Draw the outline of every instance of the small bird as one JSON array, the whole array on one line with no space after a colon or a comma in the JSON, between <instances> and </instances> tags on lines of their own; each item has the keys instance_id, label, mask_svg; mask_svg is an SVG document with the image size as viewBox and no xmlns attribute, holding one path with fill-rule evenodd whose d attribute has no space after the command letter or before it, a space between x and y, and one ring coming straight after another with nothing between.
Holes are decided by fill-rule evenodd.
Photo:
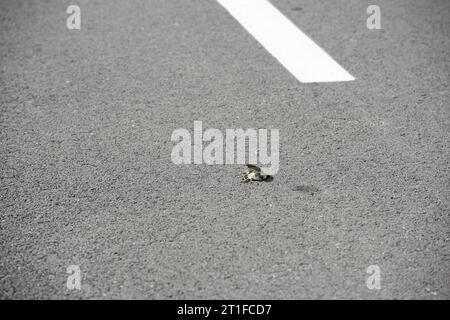
<instances>
[{"instance_id":1,"label":"small bird","mask_svg":"<svg viewBox=\"0 0 450 320\"><path fill-rule=\"evenodd\" d=\"M263 181L267 179L268 179L269 175L266 175L262 173L260 168L254 165L248 164L246 164L247 168L243 171L242 171L240 175L241 179L241 182L246 183L252 181Z\"/></svg>"}]
</instances>

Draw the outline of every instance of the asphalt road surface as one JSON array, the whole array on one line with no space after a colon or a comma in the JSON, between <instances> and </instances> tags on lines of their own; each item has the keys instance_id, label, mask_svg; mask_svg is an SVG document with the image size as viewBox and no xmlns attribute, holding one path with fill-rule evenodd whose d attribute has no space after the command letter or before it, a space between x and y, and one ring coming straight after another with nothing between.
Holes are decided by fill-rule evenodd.
<instances>
[{"instance_id":1,"label":"asphalt road surface","mask_svg":"<svg viewBox=\"0 0 450 320\"><path fill-rule=\"evenodd\" d=\"M183 299L346 299L450 299L450 58L450 3L446 0L359 1L271 0L274 5L357 79L349 82L302 84L279 63L220 5L214 0L34 1L1 0L0 5L1 156L0 297L4 299L156 298ZM194 119L203 121L203 128L275 128L280 130L280 170L271 182L241 184L239 178L240 165L176 165L171 162L172 132L179 127L193 130ZM380 6L382 30L368 30L366 8L373 3ZM81 9L81 30L67 30L67 5L78 4ZM69 290L66 285L69 265L78 265L81 272L81 290ZM380 289L369 289L367 268L372 265L380 267Z\"/></svg>"}]
</instances>

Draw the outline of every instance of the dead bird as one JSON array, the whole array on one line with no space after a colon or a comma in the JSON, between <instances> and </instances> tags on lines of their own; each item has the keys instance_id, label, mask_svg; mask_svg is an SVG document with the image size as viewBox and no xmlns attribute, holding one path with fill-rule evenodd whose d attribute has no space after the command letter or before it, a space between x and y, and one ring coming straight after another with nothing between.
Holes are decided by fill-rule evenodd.
<instances>
[{"instance_id":1,"label":"dead bird","mask_svg":"<svg viewBox=\"0 0 450 320\"><path fill-rule=\"evenodd\" d=\"M267 180L270 176L262 173L260 168L254 165L248 164L246 164L247 168L243 171L240 173L241 181L241 182L246 183L252 181L262 181Z\"/></svg>"}]
</instances>

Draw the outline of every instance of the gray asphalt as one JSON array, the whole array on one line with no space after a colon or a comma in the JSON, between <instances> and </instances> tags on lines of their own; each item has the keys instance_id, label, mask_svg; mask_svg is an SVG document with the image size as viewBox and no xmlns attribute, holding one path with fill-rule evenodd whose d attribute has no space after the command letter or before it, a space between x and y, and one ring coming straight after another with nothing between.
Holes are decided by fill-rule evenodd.
<instances>
[{"instance_id":1,"label":"gray asphalt","mask_svg":"<svg viewBox=\"0 0 450 320\"><path fill-rule=\"evenodd\" d=\"M159 0L0 1L1 68L1 153L0 294L1 299L135 299L256 299L450 299L450 76L450 3L445 0L358 1L272 0L275 5L357 79L350 83L301 84L268 53L214 0ZM193 120L202 120L204 128L276 128L280 130L280 170L271 183L239 183L239 165L210 166L204 165L178 166L171 163L171 133L178 128L193 130ZM81 6L81 30L66 30L66 7L72 3ZM82 290L66 289L66 267L79 264L82 274ZM367 5L380 5L382 30L366 29ZM367 266L378 265L381 271L381 290L369 290L366 285Z\"/></svg>"}]
</instances>

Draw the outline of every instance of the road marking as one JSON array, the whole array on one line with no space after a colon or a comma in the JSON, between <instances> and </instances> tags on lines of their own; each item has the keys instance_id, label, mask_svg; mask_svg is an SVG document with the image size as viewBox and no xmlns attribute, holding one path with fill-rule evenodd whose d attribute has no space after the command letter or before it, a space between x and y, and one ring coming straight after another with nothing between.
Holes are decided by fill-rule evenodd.
<instances>
[{"instance_id":1,"label":"road marking","mask_svg":"<svg viewBox=\"0 0 450 320\"><path fill-rule=\"evenodd\" d=\"M356 79L343 68L330 56L304 33L295 26L295 25L267 0L216 0L270 53L289 71L301 82L305 83L320 82L351 81Z\"/></svg>"}]
</instances>

